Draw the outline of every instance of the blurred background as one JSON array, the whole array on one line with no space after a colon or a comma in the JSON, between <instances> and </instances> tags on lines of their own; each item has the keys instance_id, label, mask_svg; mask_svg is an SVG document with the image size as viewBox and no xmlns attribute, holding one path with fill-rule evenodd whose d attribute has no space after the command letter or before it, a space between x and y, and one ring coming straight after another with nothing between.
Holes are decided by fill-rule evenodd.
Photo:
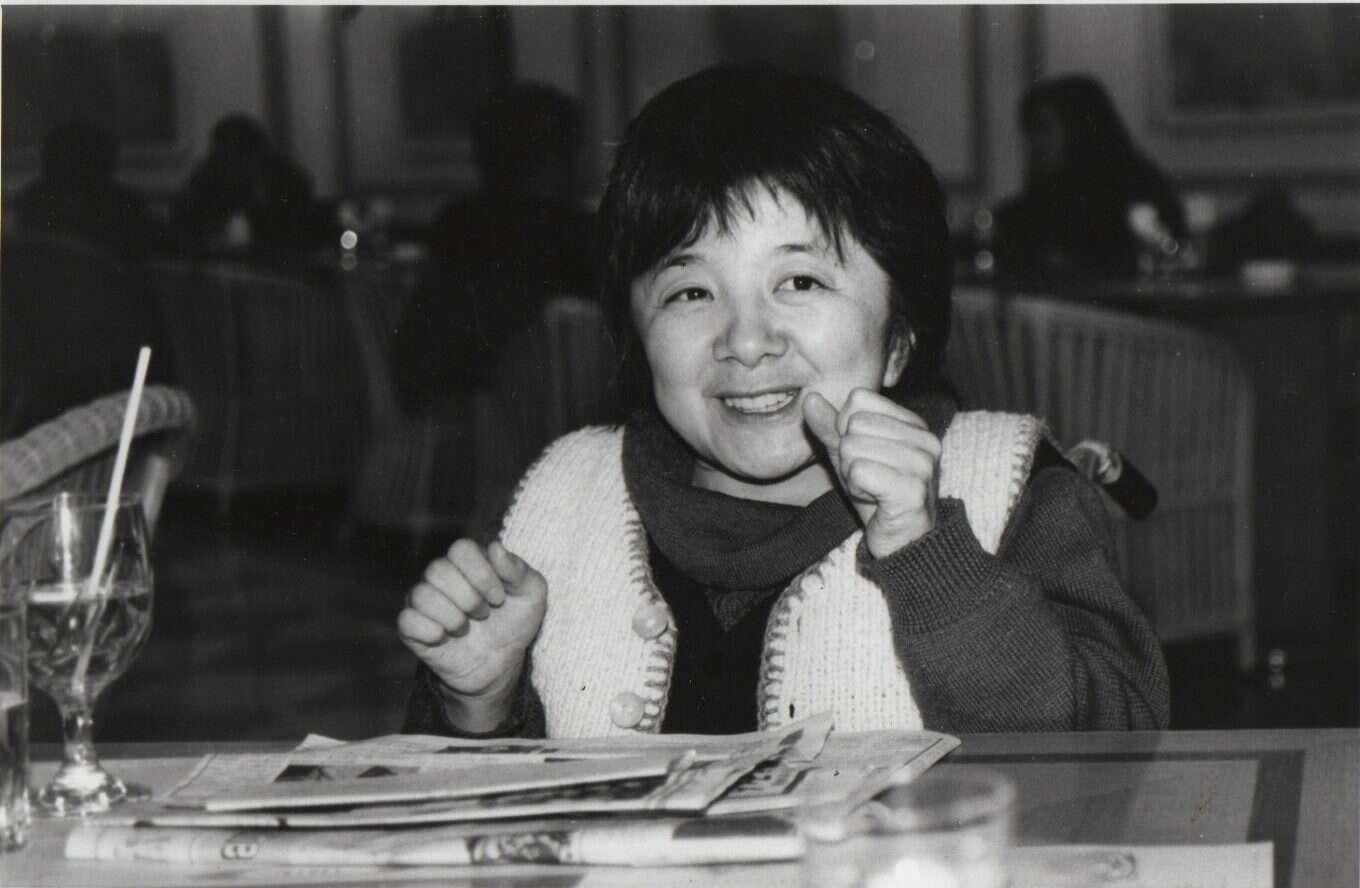
<instances>
[{"instance_id":1,"label":"blurred background","mask_svg":"<svg viewBox=\"0 0 1360 888\"><path fill-rule=\"evenodd\" d=\"M760 60L840 81L892 115L921 148L946 185L962 298L1039 294L1129 317L1178 355L1210 338L1241 377L1246 407L1223 420L1204 472L1238 471L1220 529L1175 523L1177 467L1201 457L1154 450L1177 433L1129 407L1115 433L1068 418L1059 434L1107 436L1158 483L1168 522L1147 533L1180 538L1196 561L1180 579L1132 578L1168 645L1176 728L1357 724L1360 368L1360 6L1291 5L806 7L14 6L4 8L0 326L5 336L1 395L7 440L131 379L134 341L155 342L153 379L187 389L200 415L156 530L157 626L142 657L100 704L101 739L363 736L396 730L414 662L397 643L392 620L425 561L458 532L488 528L521 467L556 432L612 416L609 355L589 288L589 214L626 121L667 83L717 61ZM1107 265L1079 268L1054 245L1014 246L1038 195L1046 123L1031 90L1070 74L1098 84L1157 188L1121 196L1112 210L1128 249ZM1198 568L1219 554L1234 578L1232 615L1195 623L1168 606L1218 582ZM958 381L965 399L982 406L1039 409L979 380ZM1134 532L1120 538L1123 554L1158 560ZM960 334L951 367L984 360ZM55 714L34 713L36 736L56 737ZM505 357L518 349L539 356L529 367ZM487 268L528 269L511 281Z\"/></svg>"}]
</instances>

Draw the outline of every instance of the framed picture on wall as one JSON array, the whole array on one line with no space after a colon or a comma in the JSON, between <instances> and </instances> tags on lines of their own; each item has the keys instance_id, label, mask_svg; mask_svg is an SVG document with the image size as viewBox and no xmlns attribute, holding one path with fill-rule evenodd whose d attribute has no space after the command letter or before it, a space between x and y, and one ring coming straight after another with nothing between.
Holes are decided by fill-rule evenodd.
<instances>
[{"instance_id":1,"label":"framed picture on wall","mask_svg":"<svg viewBox=\"0 0 1360 888\"><path fill-rule=\"evenodd\" d=\"M336 9L337 60L345 105L342 130L345 186L360 191L399 191L436 185L447 191L471 186L475 181L471 139L472 120L480 104L492 91L510 83L512 50L509 23L504 8L455 6L428 7L366 6Z\"/></svg>"},{"instance_id":2,"label":"framed picture on wall","mask_svg":"<svg viewBox=\"0 0 1360 888\"><path fill-rule=\"evenodd\" d=\"M1360 125L1360 5L1285 4L1251 5L1185 4L1149 9L1152 32L1153 121L1172 128L1230 128L1341 124Z\"/></svg>"}]
</instances>

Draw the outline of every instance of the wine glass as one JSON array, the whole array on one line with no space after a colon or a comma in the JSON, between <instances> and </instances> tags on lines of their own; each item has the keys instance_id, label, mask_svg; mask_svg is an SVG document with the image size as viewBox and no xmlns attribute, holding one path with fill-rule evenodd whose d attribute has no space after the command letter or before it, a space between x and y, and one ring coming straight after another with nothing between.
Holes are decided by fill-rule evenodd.
<instances>
[{"instance_id":1,"label":"wine glass","mask_svg":"<svg viewBox=\"0 0 1360 888\"><path fill-rule=\"evenodd\" d=\"M153 579L148 557L147 532L141 502L128 495L117 502L112 537L100 583L90 583L105 508L104 497L63 492L52 496L18 501L5 508L4 544L0 548L0 569L4 583L26 595L28 606L28 660L31 682L54 699L60 709L64 736L64 762L53 779L33 799L36 809L55 816L79 816L101 812L124 800L149 796L144 788L125 783L102 768L93 747L93 707L100 692L126 670L141 649L151 626Z\"/></svg>"}]
</instances>

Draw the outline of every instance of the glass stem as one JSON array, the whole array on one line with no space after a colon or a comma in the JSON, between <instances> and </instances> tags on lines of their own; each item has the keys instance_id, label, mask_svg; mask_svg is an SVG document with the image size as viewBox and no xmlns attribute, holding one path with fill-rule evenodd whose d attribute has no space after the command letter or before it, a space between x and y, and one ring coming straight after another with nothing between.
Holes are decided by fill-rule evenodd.
<instances>
[{"instance_id":1,"label":"glass stem","mask_svg":"<svg viewBox=\"0 0 1360 888\"><path fill-rule=\"evenodd\" d=\"M93 702L83 698L67 701L61 708L63 726L65 763L69 766L98 767L98 762L93 743Z\"/></svg>"}]
</instances>

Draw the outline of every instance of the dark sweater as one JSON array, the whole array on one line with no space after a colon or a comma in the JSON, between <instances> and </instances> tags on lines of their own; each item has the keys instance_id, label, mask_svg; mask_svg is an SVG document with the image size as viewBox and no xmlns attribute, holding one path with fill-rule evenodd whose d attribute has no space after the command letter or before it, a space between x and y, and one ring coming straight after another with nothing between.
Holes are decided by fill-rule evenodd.
<instances>
[{"instance_id":1,"label":"dark sweater","mask_svg":"<svg viewBox=\"0 0 1360 888\"><path fill-rule=\"evenodd\" d=\"M876 560L860 545L860 568L885 591L898 654L927 728L949 732L1157 729L1168 722L1168 682L1161 651L1145 619L1117 582L1101 493L1044 443L995 556L985 552L972 534L962 502L942 498L934 530L890 556ZM624 441L624 478L650 536L654 579L672 610L679 639L663 731L729 732L756 728L754 691L765 615L787 582L839 544L857 525L853 511L833 490L803 509L739 500L688 486L689 457L658 421L629 424ZM446 722L433 675L423 670L409 705L404 731L469 736ZM527 679L513 714L492 736L543 736L542 708ZM911 405L939 435L952 417L952 407L935 400Z\"/></svg>"}]
</instances>

